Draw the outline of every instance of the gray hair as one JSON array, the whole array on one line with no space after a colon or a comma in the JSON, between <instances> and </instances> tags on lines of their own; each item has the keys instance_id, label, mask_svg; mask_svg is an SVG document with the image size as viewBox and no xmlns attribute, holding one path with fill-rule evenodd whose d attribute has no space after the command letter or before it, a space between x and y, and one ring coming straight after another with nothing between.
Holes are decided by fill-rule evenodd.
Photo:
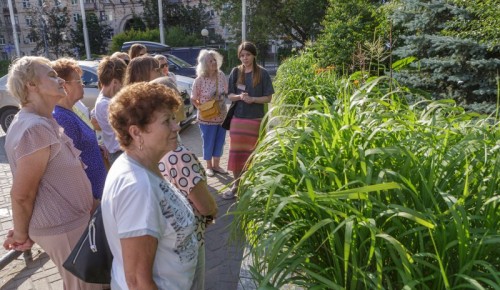
<instances>
[{"instance_id":1,"label":"gray hair","mask_svg":"<svg viewBox=\"0 0 500 290\"><path fill-rule=\"evenodd\" d=\"M208 72L208 67L206 62L208 57L210 55L214 57L217 62L217 67L219 71L221 67L223 60L223 56L218 52L214 50L210 50L202 49L199 54L197 61L198 63L196 67L196 75L199 76L206 76Z\"/></svg>"},{"instance_id":2,"label":"gray hair","mask_svg":"<svg viewBox=\"0 0 500 290\"><path fill-rule=\"evenodd\" d=\"M28 95L27 84L30 82L34 84L38 84L39 80L35 70L37 65L46 65L51 66L50 60L44 57L32 56L25 56L16 60L10 65L8 74L7 85L6 85L8 90L12 95L20 100L22 107L28 103Z\"/></svg>"}]
</instances>

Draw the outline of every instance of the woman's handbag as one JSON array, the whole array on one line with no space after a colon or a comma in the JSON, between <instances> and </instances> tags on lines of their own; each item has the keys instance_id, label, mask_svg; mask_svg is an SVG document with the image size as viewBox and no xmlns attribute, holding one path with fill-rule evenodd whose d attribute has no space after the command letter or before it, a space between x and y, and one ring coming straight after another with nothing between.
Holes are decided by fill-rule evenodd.
<instances>
[{"instance_id":1,"label":"woman's handbag","mask_svg":"<svg viewBox=\"0 0 500 290\"><path fill-rule=\"evenodd\" d=\"M64 268L80 279L88 283L109 284L111 280L111 270L113 257L106 238L100 204L96 209L90 221L87 229L82 235L75 247L71 252L69 256L63 264Z\"/></svg>"},{"instance_id":2,"label":"woman's handbag","mask_svg":"<svg viewBox=\"0 0 500 290\"><path fill-rule=\"evenodd\" d=\"M212 119L216 117L220 114L220 105L218 100L216 99L219 97L218 90L218 80L219 76L217 76L216 81L216 91L212 100L206 102L202 104L198 107L199 111L200 118L203 120L208 120Z\"/></svg>"},{"instance_id":3,"label":"woman's handbag","mask_svg":"<svg viewBox=\"0 0 500 290\"><path fill-rule=\"evenodd\" d=\"M200 113L200 118L203 120L208 120L212 119L216 117L220 114L220 106L218 101L214 99L200 105L198 108Z\"/></svg>"},{"instance_id":4,"label":"woman's handbag","mask_svg":"<svg viewBox=\"0 0 500 290\"><path fill-rule=\"evenodd\" d=\"M226 116L221 126L223 128L226 130L230 130L230 126L232 118L233 118L236 105L237 102L232 102L229 108Z\"/></svg>"}]
</instances>

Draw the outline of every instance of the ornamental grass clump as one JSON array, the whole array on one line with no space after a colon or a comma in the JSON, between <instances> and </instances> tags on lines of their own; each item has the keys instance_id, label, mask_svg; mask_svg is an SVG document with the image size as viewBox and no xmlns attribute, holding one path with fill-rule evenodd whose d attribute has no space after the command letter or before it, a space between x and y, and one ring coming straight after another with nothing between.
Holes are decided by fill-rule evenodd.
<instances>
[{"instance_id":1,"label":"ornamental grass clump","mask_svg":"<svg viewBox=\"0 0 500 290\"><path fill-rule=\"evenodd\" d=\"M404 101L399 89L385 93L380 87L387 88L388 78L377 78L356 89L346 79L335 96L319 96L307 98L294 115L280 118L262 137L241 183L239 201L235 210L235 227L244 231L251 248L252 261L251 272L260 287L279 288L290 283L308 289L498 289L500 282L500 173L500 128L497 120L466 112L452 101L422 101L409 106ZM279 111L277 106L271 110Z\"/></svg>"}]
</instances>

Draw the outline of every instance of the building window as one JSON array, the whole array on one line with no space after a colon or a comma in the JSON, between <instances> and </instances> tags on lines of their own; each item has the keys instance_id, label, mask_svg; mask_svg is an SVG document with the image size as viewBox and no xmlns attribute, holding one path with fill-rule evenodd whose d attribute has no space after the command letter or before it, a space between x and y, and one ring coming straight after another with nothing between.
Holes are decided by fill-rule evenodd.
<instances>
[{"instance_id":1,"label":"building window","mask_svg":"<svg viewBox=\"0 0 500 290\"><path fill-rule=\"evenodd\" d=\"M28 0L23 0L22 3L23 8L30 8L31 6L30 1Z\"/></svg>"},{"instance_id":2,"label":"building window","mask_svg":"<svg viewBox=\"0 0 500 290\"><path fill-rule=\"evenodd\" d=\"M73 13L73 18L74 22L78 22L81 18L80 14L76 13Z\"/></svg>"},{"instance_id":3,"label":"building window","mask_svg":"<svg viewBox=\"0 0 500 290\"><path fill-rule=\"evenodd\" d=\"M73 5L77 5L78 4L78 0L71 0L71 4Z\"/></svg>"},{"instance_id":4,"label":"building window","mask_svg":"<svg viewBox=\"0 0 500 290\"><path fill-rule=\"evenodd\" d=\"M3 35L1 35L0 38L0 44L4 45L5 43L5 39Z\"/></svg>"},{"instance_id":5,"label":"building window","mask_svg":"<svg viewBox=\"0 0 500 290\"><path fill-rule=\"evenodd\" d=\"M33 22L32 24L32 18L29 16L28 15L25 19L27 27L28 26L32 26Z\"/></svg>"},{"instance_id":6,"label":"building window","mask_svg":"<svg viewBox=\"0 0 500 290\"><path fill-rule=\"evenodd\" d=\"M106 12L104 11L100 11L100 20L103 21L107 21L107 19Z\"/></svg>"}]
</instances>

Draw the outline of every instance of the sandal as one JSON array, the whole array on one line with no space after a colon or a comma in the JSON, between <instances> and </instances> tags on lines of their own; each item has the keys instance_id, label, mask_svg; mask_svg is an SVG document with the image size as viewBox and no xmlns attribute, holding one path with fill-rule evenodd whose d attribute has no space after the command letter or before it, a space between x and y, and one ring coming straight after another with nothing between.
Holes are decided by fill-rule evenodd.
<instances>
[{"instance_id":1,"label":"sandal","mask_svg":"<svg viewBox=\"0 0 500 290\"><path fill-rule=\"evenodd\" d=\"M211 177L213 177L215 174L213 169L212 168L208 168L207 170L206 168L205 174L206 172L206 176Z\"/></svg>"},{"instance_id":2,"label":"sandal","mask_svg":"<svg viewBox=\"0 0 500 290\"><path fill-rule=\"evenodd\" d=\"M221 168L214 168L216 167L212 168L212 170L216 173L218 173L224 175L230 174L227 171Z\"/></svg>"},{"instance_id":3,"label":"sandal","mask_svg":"<svg viewBox=\"0 0 500 290\"><path fill-rule=\"evenodd\" d=\"M232 199L236 197L235 193L231 190L229 190L225 192L221 195L222 199L228 200Z\"/></svg>"}]
</instances>

